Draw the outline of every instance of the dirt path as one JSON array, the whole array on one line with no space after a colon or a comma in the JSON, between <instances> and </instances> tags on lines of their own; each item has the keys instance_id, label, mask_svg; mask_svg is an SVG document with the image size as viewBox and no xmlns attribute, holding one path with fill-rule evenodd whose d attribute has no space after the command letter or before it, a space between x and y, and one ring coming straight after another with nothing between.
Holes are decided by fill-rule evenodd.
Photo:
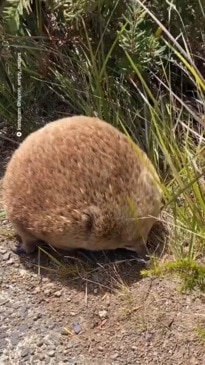
<instances>
[{"instance_id":1,"label":"dirt path","mask_svg":"<svg viewBox=\"0 0 205 365\"><path fill-rule=\"evenodd\" d=\"M137 364L148 365L178 365L182 364L199 365L205 364L205 295L198 293L190 295L183 295L178 293L178 283L174 280L160 280L140 279L139 272L142 266L136 258L124 251L114 252L107 255L100 253L95 255L79 252L74 259L56 257L64 266L59 266L45 254L39 253L30 257L24 257L20 258L11 252L10 247L14 242L12 231L9 224L1 213L0 221L0 364L5 365L41 364L96 365L132 365ZM40 267L44 266L50 270L44 270Z\"/></svg>"}]
</instances>

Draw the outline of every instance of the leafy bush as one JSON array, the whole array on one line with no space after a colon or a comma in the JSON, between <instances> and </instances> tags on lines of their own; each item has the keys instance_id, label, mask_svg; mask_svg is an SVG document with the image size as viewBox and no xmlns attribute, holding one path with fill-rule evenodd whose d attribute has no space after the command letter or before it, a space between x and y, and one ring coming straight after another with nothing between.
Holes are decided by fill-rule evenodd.
<instances>
[{"instance_id":1,"label":"leafy bush","mask_svg":"<svg viewBox=\"0 0 205 365\"><path fill-rule=\"evenodd\" d=\"M110 1L106 0L96 1L61 1L57 0L49 1L12 1L5 2L3 7L1 21L1 39L3 47L1 54L1 80L4 87L2 95L3 105L1 112L3 119L8 119L8 123L14 123L16 92L17 52L21 52L23 72L23 82L22 86L24 95L22 99L23 104L24 118L28 123L30 119L30 111L38 120L39 112L43 118L49 113L51 117L56 117L54 111L59 103L71 113L100 113L101 117L107 118L114 122L113 115L116 105L108 105L114 102L116 89L123 95L127 94L136 95L136 82L140 92L144 92L139 77L128 60L127 53L148 85L157 96L159 84L155 77L157 74L159 79L164 79L164 74L162 66L167 68L167 61L171 62L171 52L158 35L161 29L140 5L138 1ZM174 32L178 36L183 25L184 29L189 23L185 1L180 3L181 17L176 4L157 0L148 3L149 7L159 19L164 19L165 25L172 26ZM200 3L193 5L190 0L191 11L192 21L200 14ZM88 108L89 99L92 94L92 108ZM140 98L135 97L138 108L141 102ZM197 28L197 32L203 36L203 29ZM188 36L192 34L189 26ZM104 107L102 107L102 99L104 99ZM127 101L123 107L127 108ZM179 22L182 17L184 22Z\"/></svg>"}]
</instances>

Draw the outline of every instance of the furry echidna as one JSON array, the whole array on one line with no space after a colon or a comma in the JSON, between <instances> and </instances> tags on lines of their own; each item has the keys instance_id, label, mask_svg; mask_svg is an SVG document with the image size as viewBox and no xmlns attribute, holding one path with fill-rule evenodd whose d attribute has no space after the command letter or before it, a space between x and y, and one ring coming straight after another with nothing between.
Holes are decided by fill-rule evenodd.
<instances>
[{"instance_id":1,"label":"furry echidna","mask_svg":"<svg viewBox=\"0 0 205 365\"><path fill-rule=\"evenodd\" d=\"M52 122L28 136L16 150L8 164L3 181L3 199L7 215L13 226L16 233L21 239L21 245L16 249L17 253L23 252L30 253L35 250L39 241L43 241L56 248L66 250L82 248L96 251L123 248L140 251L147 241L149 232L160 213L162 195L157 174L146 154L133 143L128 137L106 122L94 117L74 116Z\"/></svg>"}]
</instances>

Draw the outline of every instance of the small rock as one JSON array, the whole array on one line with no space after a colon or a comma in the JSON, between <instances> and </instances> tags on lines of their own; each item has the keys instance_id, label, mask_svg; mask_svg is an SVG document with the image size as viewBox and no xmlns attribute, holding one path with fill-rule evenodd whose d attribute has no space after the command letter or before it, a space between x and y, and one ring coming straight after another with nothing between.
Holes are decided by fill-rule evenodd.
<instances>
[{"instance_id":1,"label":"small rock","mask_svg":"<svg viewBox=\"0 0 205 365\"><path fill-rule=\"evenodd\" d=\"M20 311L21 315L22 315L28 312L28 308L29 310L28 306L24 306L20 308Z\"/></svg>"},{"instance_id":2,"label":"small rock","mask_svg":"<svg viewBox=\"0 0 205 365\"><path fill-rule=\"evenodd\" d=\"M28 276L28 274L27 270L23 269L19 269L19 274L22 276Z\"/></svg>"},{"instance_id":3,"label":"small rock","mask_svg":"<svg viewBox=\"0 0 205 365\"><path fill-rule=\"evenodd\" d=\"M7 251L8 250L2 248L1 247L0 252L2 255L6 253Z\"/></svg>"},{"instance_id":4,"label":"small rock","mask_svg":"<svg viewBox=\"0 0 205 365\"><path fill-rule=\"evenodd\" d=\"M48 296L52 295L51 294L51 289L50 288L46 288L45 290L44 288L44 294Z\"/></svg>"},{"instance_id":5,"label":"small rock","mask_svg":"<svg viewBox=\"0 0 205 365\"><path fill-rule=\"evenodd\" d=\"M61 297L62 293L62 291L60 289L59 291L57 291L53 294L57 297Z\"/></svg>"},{"instance_id":6,"label":"small rock","mask_svg":"<svg viewBox=\"0 0 205 365\"><path fill-rule=\"evenodd\" d=\"M55 324L53 323L48 326L49 330L53 330L55 328Z\"/></svg>"},{"instance_id":7,"label":"small rock","mask_svg":"<svg viewBox=\"0 0 205 365\"><path fill-rule=\"evenodd\" d=\"M73 348L73 344L72 343L68 343L66 346L66 349L70 349Z\"/></svg>"},{"instance_id":8,"label":"small rock","mask_svg":"<svg viewBox=\"0 0 205 365\"><path fill-rule=\"evenodd\" d=\"M75 324L74 322L73 329L75 333L75 334L79 334L82 330L82 329L79 323L77 321Z\"/></svg>"},{"instance_id":9,"label":"small rock","mask_svg":"<svg viewBox=\"0 0 205 365\"><path fill-rule=\"evenodd\" d=\"M13 332L10 338L10 339L12 346L15 346L16 347L20 341L20 338L19 333L15 332L14 333Z\"/></svg>"},{"instance_id":10,"label":"small rock","mask_svg":"<svg viewBox=\"0 0 205 365\"><path fill-rule=\"evenodd\" d=\"M146 331L145 337L146 341L150 341L152 339L153 335L153 333L147 332Z\"/></svg>"},{"instance_id":11,"label":"small rock","mask_svg":"<svg viewBox=\"0 0 205 365\"><path fill-rule=\"evenodd\" d=\"M2 257L3 261L6 261L10 259L11 253L12 252L6 252L5 255L4 253Z\"/></svg>"},{"instance_id":12,"label":"small rock","mask_svg":"<svg viewBox=\"0 0 205 365\"><path fill-rule=\"evenodd\" d=\"M37 354L35 354L32 359L33 363L38 363L39 358L41 360L40 358L41 354L35 355Z\"/></svg>"},{"instance_id":13,"label":"small rock","mask_svg":"<svg viewBox=\"0 0 205 365\"><path fill-rule=\"evenodd\" d=\"M98 314L101 319L105 319L107 317L108 313L106 310L101 310L103 311L99 311Z\"/></svg>"},{"instance_id":14,"label":"small rock","mask_svg":"<svg viewBox=\"0 0 205 365\"><path fill-rule=\"evenodd\" d=\"M138 349L137 346L133 346L130 348L134 351L136 351Z\"/></svg>"},{"instance_id":15,"label":"small rock","mask_svg":"<svg viewBox=\"0 0 205 365\"><path fill-rule=\"evenodd\" d=\"M40 286L37 286L34 290L34 294L36 294L40 293L41 289Z\"/></svg>"},{"instance_id":16,"label":"small rock","mask_svg":"<svg viewBox=\"0 0 205 365\"><path fill-rule=\"evenodd\" d=\"M68 336L69 334L67 330L63 328L61 332L61 335Z\"/></svg>"},{"instance_id":17,"label":"small rock","mask_svg":"<svg viewBox=\"0 0 205 365\"><path fill-rule=\"evenodd\" d=\"M36 313L35 315L34 313L33 320L36 321L42 317L41 313Z\"/></svg>"},{"instance_id":18,"label":"small rock","mask_svg":"<svg viewBox=\"0 0 205 365\"><path fill-rule=\"evenodd\" d=\"M48 354L50 357L54 357L55 353L55 352L56 351L52 350L48 352Z\"/></svg>"},{"instance_id":19,"label":"small rock","mask_svg":"<svg viewBox=\"0 0 205 365\"><path fill-rule=\"evenodd\" d=\"M19 268L20 266L21 265L17 262L15 262L14 265L15 268Z\"/></svg>"},{"instance_id":20,"label":"small rock","mask_svg":"<svg viewBox=\"0 0 205 365\"><path fill-rule=\"evenodd\" d=\"M119 354L117 353L114 354L109 357L113 360L117 359L119 356Z\"/></svg>"},{"instance_id":21,"label":"small rock","mask_svg":"<svg viewBox=\"0 0 205 365\"><path fill-rule=\"evenodd\" d=\"M10 258L7 262L8 265L10 265L14 264L14 259L12 258Z\"/></svg>"},{"instance_id":22,"label":"small rock","mask_svg":"<svg viewBox=\"0 0 205 365\"><path fill-rule=\"evenodd\" d=\"M18 329L20 333L20 334L25 333L28 331L28 326L26 325L20 325Z\"/></svg>"},{"instance_id":23,"label":"small rock","mask_svg":"<svg viewBox=\"0 0 205 365\"><path fill-rule=\"evenodd\" d=\"M94 294L97 294L98 293L98 289L96 287L94 290Z\"/></svg>"},{"instance_id":24,"label":"small rock","mask_svg":"<svg viewBox=\"0 0 205 365\"><path fill-rule=\"evenodd\" d=\"M72 316L75 316L77 314L74 312L70 312L71 317Z\"/></svg>"},{"instance_id":25,"label":"small rock","mask_svg":"<svg viewBox=\"0 0 205 365\"><path fill-rule=\"evenodd\" d=\"M61 331L61 335L66 336L67 336L71 335L71 331L66 329L67 328L63 328Z\"/></svg>"},{"instance_id":26,"label":"small rock","mask_svg":"<svg viewBox=\"0 0 205 365\"><path fill-rule=\"evenodd\" d=\"M38 348L39 347L43 346L43 341L41 340L40 339L37 343Z\"/></svg>"},{"instance_id":27,"label":"small rock","mask_svg":"<svg viewBox=\"0 0 205 365\"><path fill-rule=\"evenodd\" d=\"M29 350L30 349L26 348L22 350L21 353L21 357L25 357L29 355Z\"/></svg>"},{"instance_id":28,"label":"small rock","mask_svg":"<svg viewBox=\"0 0 205 365\"><path fill-rule=\"evenodd\" d=\"M102 352L104 350L102 346L100 346L99 345L98 350Z\"/></svg>"},{"instance_id":29,"label":"small rock","mask_svg":"<svg viewBox=\"0 0 205 365\"><path fill-rule=\"evenodd\" d=\"M39 354L39 360L42 361L45 359L45 355L43 354Z\"/></svg>"}]
</instances>

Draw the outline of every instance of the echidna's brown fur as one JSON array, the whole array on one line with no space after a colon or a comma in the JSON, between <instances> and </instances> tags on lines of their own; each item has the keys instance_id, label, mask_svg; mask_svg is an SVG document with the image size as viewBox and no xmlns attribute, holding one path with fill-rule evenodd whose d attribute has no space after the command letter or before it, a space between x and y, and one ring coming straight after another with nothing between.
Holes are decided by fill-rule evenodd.
<instances>
[{"instance_id":1,"label":"echidna's brown fur","mask_svg":"<svg viewBox=\"0 0 205 365\"><path fill-rule=\"evenodd\" d=\"M138 251L147 240L148 234L161 209L161 191L158 184L158 178L154 169L147 157L139 148L135 149L127 137L109 124L96 118L81 116L76 116L49 123L44 127L28 136L14 153L8 165L3 181L3 198L8 218L13 224L15 230L22 240L21 248L28 253L33 252L39 240L43 240L56 248L65 249L81 248L93 250L110 249L124 247Z\"/></svg>"}]
</instances>

